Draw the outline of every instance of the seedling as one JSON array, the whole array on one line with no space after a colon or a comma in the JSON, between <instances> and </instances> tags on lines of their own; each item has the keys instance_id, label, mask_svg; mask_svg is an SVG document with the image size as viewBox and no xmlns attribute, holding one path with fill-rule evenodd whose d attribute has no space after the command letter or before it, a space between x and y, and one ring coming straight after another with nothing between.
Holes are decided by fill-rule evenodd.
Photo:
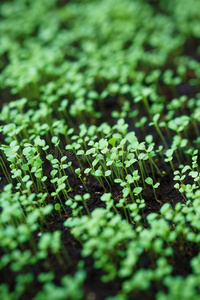
<instances>
[{"instance_id":1,"label":"seedling","mask_svg":"<svg viewBox=\"0 0 200 300\"><path fill-rule=\"evenodd\" d=\"M58 203L56 203L54 207L55 207L55 210L59 212L60 217L62 218L61 209L61 205Z\"/></svg>"},{"instance_id":2,"label":"seedling","mask_svg":"<svg viewBox=\"0 0 200 300\"><path fill-rule=\"evenodd\" d=\"M160 183L158 181L155 185L153 182L153 179L151 177L147 177L145 180L146 183L152 186L155 198L158 203L161 203L161 201L157 199L157 197L155 189L157 189L159 187Z\"/></svg>"},{"instance_id":3,"label":"seedling","mask_svg":"<svg viewBox=\"0 0 200 300\"><path fill-rule=\"evenodd\" d=\"M90 194L88 193L84 194L83 196L79 195L75 195L74 199L76 200L74 201L82 202L86 210L88 215L90 215L90 212L87 206L86 201L90 198Z\"/></svg>"},{"instance_id":4,"label":"seedling","mask_svg":"<svg viewBox=\"0 0 200 300\"><path fill-rule=\"evenodd\" d=\"M86 190L87 192L88 190L86 186L84 181L83 181L81 172L80 168L79 168L75 170L75 172L78 176L78 177L81 181Z\"/></svg>"}]
</instances>

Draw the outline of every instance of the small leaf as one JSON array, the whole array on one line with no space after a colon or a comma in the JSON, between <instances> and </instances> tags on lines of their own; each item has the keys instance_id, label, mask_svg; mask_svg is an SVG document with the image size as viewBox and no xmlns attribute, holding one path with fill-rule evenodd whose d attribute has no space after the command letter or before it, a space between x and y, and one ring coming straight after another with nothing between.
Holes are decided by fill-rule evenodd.
<instances>
[{"instance_id":1,"label":"small leaf","mask_svg":"<svg viewBox=\"0 0 200 300\"><path fill-rule=\"evenodd\" d=\"M126 134L126 137L130 144L138 141L137 137L135 136L135 132L130 132Z\"/></svg>"},{"instance_id":2,"label":"small leaf","mask_svg":"<svg viewBox=\"0 0 200 300\"><path fill-rule=\"evenodd\" d=\"M168 158L171 158L173 155L173 151L174 153L173 149L168 149L165 154Z\"/></svg>"},{"instance_id":3,"label":"small leaf","mask_svg":"<svg viewBox=\"0 0 200 300\"><path fill-rule=\"evenodd\" d=\"M55 209L56 211L60 211L61 209L61 205L58 203L55 204Z\"/></svg>"},{"instance_id":4,"label":"small leaf","mask_svg":"<svg viewBox=\"0 0 200 300\"><path fill-rule=\"evenodd\" d=\"M157 123L160 117L160 114L158 113L154 115L153 118L153 122L156 123Z\"/></svg>"},{"instance_id":5,"label":"small leaf","mask_svg":"<svg viewBox=\"0 0 200 300\"><path fill-rule=\"evenodd\" d=\"M120 179L118 178L114 180L115 183L119 183L124 182Z\"/></svg>"},{"instance_id":6,"label":"small leaf","mask_svg":"<svg viewBox=\"0 0 200 300\"><path fill-rule=\"evenodd\" d=\"M138 195L142 190L142 188L140 187L136 187L136 189L135 187L133 191L134 193L134 194Z\"/></svg>"},{"instance_id":7,"label":"small leaf","mask_svg":"<svg viewBox=\"0 0 200 300\"><path fill-rule=\"evenodd\" d=\"M108 140L109 144L110 144L114 147L116 143L117 139L116 141L116 138L112 138Z\"/></svg>"},{"instance_id":8,"label":"small leaf","mask_svg":"<svg viewBox=\"0 0 200 300\"><path fill-rule=\"evenodd\" d=\"M17 177L21 176L22 172L19 168L14 174L16 178Z\"/></svg>"},{"instance_id":9,"label":"small leaf","mask_svg":"<svg viewBox=\"0 0 200 300\"><path fill-rule=\"evenodd\" d=\"M105 172L105 176L110 176L111 174L111 170L108 170Z\"/></svg>"},{"instance_id":10,"label":"small leaf","mask_svg":"<svg viewBox=\"0 0 200 300\"><path fill-rule=\"evenodd\" d=\"M145 179L145 182L150 185L153 185L153 181L152 178L148 177Z\"/></svg>"},{"instance_id":11,"label":"small leaf","mask_svg":"<svg viewBox=\"0 0 200 300\"><path fill-rule=\"evenodd\" d=\"M22 180L23 182L27 182L29 180L30 176L29 175L25 175Z\"/></svg>"},{"instance_id":12,"label":"small leaf","mask_svg":"<svg viewBox=\"0 0 200 300\"><path fill-rule=\"evenodd\" d=\"M74 199L77 201L82 201L83 200L81 195L75 195Z\"/></svg>"},{"instance_id":13,"label":"small leaf","mask_svg":"<svg viewBox=\"0 0 200 300\"><path fill-rule=\"evenodd\" d=\"M89 199L90 197L90 195L91 194L87 193L83 195L83 198L85 201Z\"/></svg>"},{"instance_id":14,"label":"small leaf","mask_svg":"<svg viewBox=\"0 0 200 300\"><path fill-rule=\"evenodd\" d=\"M130 191L129 188L125 188L122 190L123 194L124 199L125 198L129 195Z\"/></svg>"},{"instance_id":15,"label":"small leaf","mask_svg":"<svg viewBox=\"0 0 200 300\"><path fill-rule=\"evenodd\" d=\"M46 156L46 159L50 161L52 161L54 157L52 157L54 156L50 154Z\"/></svg>"},{"instance_id":16,"label":"small leaf","mask_svg":"<svg viewBox=\"0 0 200 300\"><path fill-rule=\"evenodd\" d=\"M101 177L99 176L103 176L103 172L100 170L96 170L94 174L94 176Z\"/></svg>"},{"instance_id":17,"label":"small leaf","mask_svg":"<svg viewBox=\"0 0 200 300\"><path fill-rule=\"evenodd\" d=\"M84 174L90 173L91 169L92 168L86 168L84 172Z\"/></svg>"},{"instance_id":18,"label":"small leaf","mask_svg":"<svg viewBox=\"0 0 200 300\"><path fill-rule=\"evenodd\" d=\"M154 185L153 186L155 189L159 187L158 186L161 184L158 182Z\"/></svg>"},{"instance_id":19,"label":"small leaf","mask_svg":"<svg viewBox=\"0 0 200 300\"><path fill-rule=\"evenodd\" d=\"M80 168L77 168L75 171L75 172L78 176L80 173Z\"/></svg>"}]
</instances>

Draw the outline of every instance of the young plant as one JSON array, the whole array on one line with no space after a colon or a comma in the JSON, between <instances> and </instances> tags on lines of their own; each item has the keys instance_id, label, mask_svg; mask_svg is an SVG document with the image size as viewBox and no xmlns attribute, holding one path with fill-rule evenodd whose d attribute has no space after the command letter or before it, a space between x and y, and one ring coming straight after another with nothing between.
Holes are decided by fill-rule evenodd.
<instances>
[{"instance_id":1,"label":"young plant","mask_svg":"<svg viewBox=\"0 0 200 300\"><path fill-rule=\"evenodd\" d=\"M153 179L151 177L147 177L145 180L145 181L147 184L152 186L155 198L158 203L161 203L160 199L159 201L156 194L156 190L159 186L160 184L158 181L155 185L153 182Z\"/></svg>"}]
</instances>

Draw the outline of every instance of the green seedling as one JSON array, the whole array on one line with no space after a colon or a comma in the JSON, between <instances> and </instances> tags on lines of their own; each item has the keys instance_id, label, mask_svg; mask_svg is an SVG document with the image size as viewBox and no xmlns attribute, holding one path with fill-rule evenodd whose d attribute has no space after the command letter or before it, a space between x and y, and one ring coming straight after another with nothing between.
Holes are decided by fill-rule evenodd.
<instances>
[{"instance_id":1,"label":"green seedling","mask_svg":"<svg viewBox=\"0 0 200 300\"><path fill-rule=\"evenodd\" d=\"M161 203L160 199L159 201L156 194L156 192L155 190L159 187L160 183L158 181L155 185L153 182L153 179L151 177L147 177L145 180L145 181L147 184L152 186L155 198L158 203Z\"/></svg>"}]
</instances>

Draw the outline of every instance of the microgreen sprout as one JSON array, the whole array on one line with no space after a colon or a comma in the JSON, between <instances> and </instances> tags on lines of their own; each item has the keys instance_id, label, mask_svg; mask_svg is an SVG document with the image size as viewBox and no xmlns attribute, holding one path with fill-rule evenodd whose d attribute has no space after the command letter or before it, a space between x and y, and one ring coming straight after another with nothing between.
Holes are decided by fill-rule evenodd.
<instances>
[{"instance_id":1,"label":"microgreen sprout","mask_svg":"<svg viewBox=\"0 0 200 300\"><path fill-rule=\"evenodd\" d=\"M155 189L157 189L160 184L159 182L155 183L154 185L153 180L151 177L147 177L145 180L145 181L147 184L152 186L155 198L158 203L162 203L160 202L162 201L158 200Z\"/></svg>"}]
</instances>

